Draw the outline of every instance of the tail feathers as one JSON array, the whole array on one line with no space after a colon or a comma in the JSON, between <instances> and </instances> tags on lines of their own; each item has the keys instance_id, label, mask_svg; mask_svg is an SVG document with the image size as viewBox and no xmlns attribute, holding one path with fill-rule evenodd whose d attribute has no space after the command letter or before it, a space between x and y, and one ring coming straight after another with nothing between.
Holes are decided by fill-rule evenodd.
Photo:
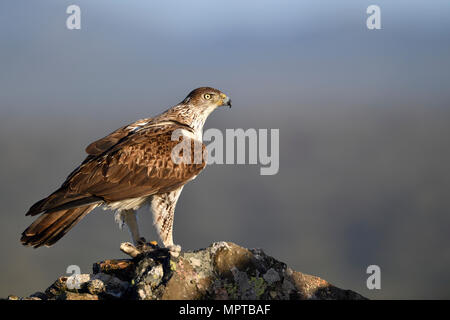
<instances>
[{"instance_id":1,"label":"tail feathers","mask_svg":"<svg viewBox=\"0 0 450 320\"><path fill-rule=\"evenodd\" d=\"M97 206L96 204L62 210L50 213L44 213L38 218L22 233L21 242L24 245L36 248L43 246L50 246L57 242L61 238L80 220Z\"/></svg>"},{"instance_id":2,"label":"tail feathers","mask_svg":"<svg viewBox=\"0 0 450 320\"><path fill-rule=\"evenodd\" d=\"M26 214L26 216L32 215L30 216L32 216L36 215L44 210L41 209L47 200L49 198L45 198L37 202L32 206L30 208Z\"/></svg>"},{"instance_id":3,"label":"tail feathers","mask_svg":"<svg viewBox=\"0 0 450 320\"><path fill-rule=\"evenodd\" d=\"M72 195L68 194L64 190L60 189L46 198L43 199L37 202L30 208L26 214L27 217L29 215L34 216L42 212L48 213L63 210L84 206L89 204L98 203L103 201L103 199L95 196Z\"/></svg>"}]
</instances>

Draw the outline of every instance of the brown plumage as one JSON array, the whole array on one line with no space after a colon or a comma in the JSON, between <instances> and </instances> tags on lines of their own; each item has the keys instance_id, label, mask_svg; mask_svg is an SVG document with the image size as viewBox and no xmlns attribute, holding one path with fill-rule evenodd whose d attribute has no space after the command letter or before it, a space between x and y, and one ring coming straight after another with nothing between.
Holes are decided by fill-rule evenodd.
<instances>
[{"instance_id":1,"label":"brown plumage","mask_svg":"<svg viewBox=\"0 0 450 320\"><path fill-rule=\"evenodd\" d=\"M195 139L201 143L201 150L205 152L205 146L201 142L203 125L208 115L217 107L223 105L231 105L229 98L217 89L203 87L192 91L182 102L156 117L143 119L118 129L107 136L90 144L86 149L88 155L81 165L70 174L60 188L49 196L33 205L26 214L33 216L41 214L22 234L21 242L25 245L36 247L52 245L71 229L74 225L96 207L102 205L117 210L121 220L127 222L126 216L146 203L152 202L154 221L160 236L166 246L173 245L172 238L173 215L178 197L184 184L195 178L206 165L205 158L198 163L174 163L171 156L173 148L180 143L182 137L173 142L172 135L176 130L181 130L185 136L192 137L191 146L191 159L194 159L194 144ZM138 236L136 227L130 227L135 243Z\"/></svg>"}]
</instances>

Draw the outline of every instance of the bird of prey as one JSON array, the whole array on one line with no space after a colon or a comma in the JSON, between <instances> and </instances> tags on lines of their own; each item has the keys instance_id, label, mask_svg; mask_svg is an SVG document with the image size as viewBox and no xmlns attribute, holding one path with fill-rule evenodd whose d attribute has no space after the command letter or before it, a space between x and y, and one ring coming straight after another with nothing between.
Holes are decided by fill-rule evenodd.
<instances>
[{"instance_id":1,"label":"bird of prey","mask_svg":"<svg viewBox=\"0 0 450 320\"><path fill-rule=\"evenodd\" d=\"M47 197L34 204L26 214L31 216L40 215L22 234L21 241L23 245L35 247L51 246L67 233L73 226L95 208L99 206L116 211L115 217L120 226L127 225L135 245L141 242L136 216L136 210L149 203L153 214L153 221L162 242L169 250L181 250L179 246L174 245L172 235L175 207L184 185L196 177L204 168L206 164L204 157L205 146L202 142L203 125L208 116L219 106L231 106L231 101L228 96L216 89L208 87L202 87L194 90L181 102L156 117L143 119L120 128L101 139L90 144L86 149L88 156L67 178L60 188ZM200 161L174 161L172 151L180 142L183 137L189 137L193 143L200 143L202 154ZM181 132L182 136L173 140L173 132Z\"/></svg>"}]
</instances>

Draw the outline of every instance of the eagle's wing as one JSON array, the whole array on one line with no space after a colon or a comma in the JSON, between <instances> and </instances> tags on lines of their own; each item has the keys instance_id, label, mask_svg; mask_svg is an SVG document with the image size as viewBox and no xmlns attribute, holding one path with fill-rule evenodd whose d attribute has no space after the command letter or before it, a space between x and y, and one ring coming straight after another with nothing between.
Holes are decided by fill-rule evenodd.
<instances>
[{"instance_id":1,"label":"eagle's wing","mask_svg":"<svg viewBox=\"0 0 450 320\"><path fill-rule=\"evenodd\" d=\"M144 127L130 135L104 153L81 165L64 184L68 191L73 194L85 194L102 198L108 202L119 201L168 191L183 185L197 175L207 165L202 157L201 163L174 163L172 159L172 151L175 146L180 143L180 140L172 141L172 133L178 129L187 129L175 123L167 124L167 122L163 125L154 124ZM191 150L191 159L194 159L194 145L192 140ZM206 149L202 143L202 153Z\"/></svg>"},{"instance_id":2,"label":"eagle's wing","mask_svg":"<svg viewBox=\"0 0 450 320\"><path fill-rule=\"evenodd\" d=\"M87 146L85 150L87 154L95 156L101 154L109 149L118 143L122 139L133 133L134 131L147 124L153 119L151 118L145 118L125 126L118 129L106 136L98 140L93 142Z\"/></svg>"},{"instance_id":3,"label":"eagle's wing","mask_svg":"<svg viewBox=\"0 0 450 320\"><path fill-rule=\"evenodd\" d=\"M206 163L202 156L202 163L174 163L171 156L172 150L181 141L172 141L172 132L178 129L187 130L185 126L166 121L163 125L153 124L143 127L123 137L117 143L98 155L89 155L83 163L71 173L61 187L49 197L38 202L31 207L27 215L35 215L41 212L53 212L61 208L66 209L99 202L112 202L166 192L183 185L193 178L205 167ZM191 146L191 159L194 159L194 146ZM202 143L202 153L206 148Z\"/></svg>"}]
</instances>

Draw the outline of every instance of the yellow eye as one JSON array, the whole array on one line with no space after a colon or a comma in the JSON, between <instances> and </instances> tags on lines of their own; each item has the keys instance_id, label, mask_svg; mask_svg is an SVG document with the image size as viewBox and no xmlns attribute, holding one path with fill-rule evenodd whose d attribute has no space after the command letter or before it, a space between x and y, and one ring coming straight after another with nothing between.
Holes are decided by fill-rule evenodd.
<instances>
[{"instance_id":1,"label":"yellow eye","mask_svg":"<svg viewBox=\"0 0 450 320\"><path fill-rule=\"evenodd\" d=\"M211 95L210 94L206 94L205 93L204 98L207 100L211 99Z\"/></svg>"}]
</instances>

